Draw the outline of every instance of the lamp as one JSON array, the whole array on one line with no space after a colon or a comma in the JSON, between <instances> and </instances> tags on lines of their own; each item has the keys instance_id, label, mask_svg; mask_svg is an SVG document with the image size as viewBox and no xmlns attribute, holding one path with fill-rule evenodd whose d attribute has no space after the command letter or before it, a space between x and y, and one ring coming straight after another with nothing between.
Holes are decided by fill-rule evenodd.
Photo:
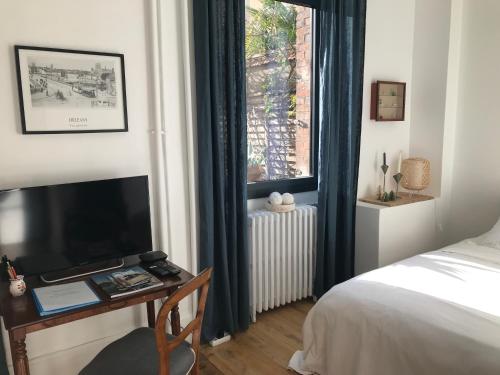
<instances>
[{"instance_id":1,"label":"lamp","mask_svg":"<svg viewBox=\"0 0 500 375\"><path fill-rule=\"evenodd\" d=\"M408 190L413 191L419 191L423 190L429 186L430 182L430 163L428 160L421 158L409 158L404 160L403 159L401 170L403 177L401 182L403 187Z\"/></svg>"}]
</instances>

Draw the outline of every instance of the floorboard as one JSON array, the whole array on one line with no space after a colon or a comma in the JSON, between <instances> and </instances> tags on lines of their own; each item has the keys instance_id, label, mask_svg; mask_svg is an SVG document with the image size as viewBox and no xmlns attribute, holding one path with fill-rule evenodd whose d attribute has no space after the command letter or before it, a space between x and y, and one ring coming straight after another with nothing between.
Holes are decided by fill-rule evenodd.
<instances>
[{"instance_id":1,"label":"floorboard","mask_svg":"<svg viewBox=\"0 0 500 375\"><path fill-rule=\"evenodd\" d=\"M201 374L214 375L229 375L238 374L253 375L270 374L274 375L291 374L287 370L287 365L290 358L295 351L301 348L301 332L302 324L308 312L314 304L311 300L304 300L257 315L257 322L251 325L247 331L236 335L228 342L216 347L203 346L200 361Z\"/></svg>"}]
</instances>

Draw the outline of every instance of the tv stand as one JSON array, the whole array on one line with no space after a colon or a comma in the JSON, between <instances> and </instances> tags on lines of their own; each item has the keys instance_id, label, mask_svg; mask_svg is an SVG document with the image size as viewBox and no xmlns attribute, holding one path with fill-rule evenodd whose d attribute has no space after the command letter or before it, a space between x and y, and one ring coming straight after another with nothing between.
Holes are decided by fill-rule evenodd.
<instances>
[{"instance_id":1,"label":"tv stand","mask_svg":"<svg viewBox=\"0 0 500 375\"><path fill-rule=\"evenodd\" d=\"M119 259L117 259L106 261L93 263L81 266L74 267L67 269L45 273L40 275L41 280L46 283L54 283L84 276L96 273L114 269L122 267L124 263L123 257Z\"/></svg>"}]
</instances>

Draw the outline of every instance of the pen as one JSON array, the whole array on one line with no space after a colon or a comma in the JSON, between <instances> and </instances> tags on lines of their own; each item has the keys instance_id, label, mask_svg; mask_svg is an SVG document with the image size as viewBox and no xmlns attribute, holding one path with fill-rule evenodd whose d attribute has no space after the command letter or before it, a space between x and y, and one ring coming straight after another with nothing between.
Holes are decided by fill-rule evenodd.
<instances>
[{"instance_id":1,"label":"pen","mask_svg":"<svg viewBox=\"0 0 500 375\"><path fill-rule=\"evenodd\" d=\"M17 275L14 268L11 266L10 262L7 261L7 270L11 279L16 279L17 277Z\"/></svg>"}]
</instances>

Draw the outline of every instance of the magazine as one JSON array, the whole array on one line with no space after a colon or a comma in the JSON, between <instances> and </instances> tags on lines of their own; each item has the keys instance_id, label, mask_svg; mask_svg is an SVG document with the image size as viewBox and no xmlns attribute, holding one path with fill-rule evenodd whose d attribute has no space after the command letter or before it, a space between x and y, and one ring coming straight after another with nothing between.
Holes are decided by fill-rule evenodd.
<instances>
[{"instance_id":1,"label":"magazine","mask_svg":"<svg viewBox=\"0 0 500 375\"><path fill-rule=\"evenodd\" d=\"M140 292L145 290L161 286L164 284L160 280L139 266L136 266L128 268L103 274L95 275L91 277L92 281L96 284L107 294L112 298L114 298Z\"/></svg>"}]
</instances>

